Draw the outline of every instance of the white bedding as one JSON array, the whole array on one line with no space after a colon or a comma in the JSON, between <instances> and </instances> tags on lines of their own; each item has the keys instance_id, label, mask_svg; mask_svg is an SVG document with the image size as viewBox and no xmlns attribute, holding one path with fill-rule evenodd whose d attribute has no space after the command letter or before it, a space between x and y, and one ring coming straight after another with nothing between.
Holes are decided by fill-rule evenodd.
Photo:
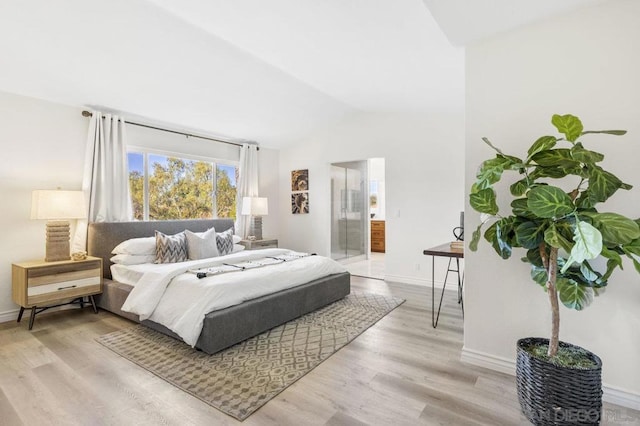
<instances>
[{"instance_id":1,"label":"white bedding","mask_svg":"<svg viewBox=\"0 0 640 426\"><path fill-rule=\"evenodd\" d=\"M233 263L289 253L288 249L266 249L235 253L214 258L170 264L156 264L134 265L127 268L142 274L121 309L139 315L141 320L148 319L163 325L177 334L189 345L195 346L201 331L205 315L212 311L239 304L245 301L289 288L329 275L347 271L344 267L331 259L320 256L310 256L280 264L211 276L199 280L194 273L186 272L194 269L218 266L224 263Z\"/></svg>"}]
</instances>

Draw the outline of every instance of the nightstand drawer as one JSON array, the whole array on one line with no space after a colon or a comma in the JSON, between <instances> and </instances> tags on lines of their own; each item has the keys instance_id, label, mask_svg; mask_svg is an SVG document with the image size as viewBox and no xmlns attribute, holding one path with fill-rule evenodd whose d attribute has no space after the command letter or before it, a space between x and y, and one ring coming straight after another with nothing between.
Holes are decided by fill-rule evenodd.
<instances>
[{"instance_id":1,"label":"nightstand drawer","mask_svg":"<svg viewBox=\"0 0 640 426\"><path fill-rule=\"evenodd\" d=\"M61 283L89 278L100 278L102 272L98 264L94 265L81 265L85 268L68 272L62 272L65 270L48 270L43 268L37 269L32 269L27 272L28 279L27 284L29 288L34 287L57 283Z\"/></svg>"},{"instance_id":2,"label":"nightstand drawer","mask_svg":"<svg viewBox=\"0 0 640 426\"><path fill-rule=\"evenodd\" d=\"M258 242L253 242L252 247L253 248L277 248L277 243L265 241L256 241Z\"/></svg>"},{"instance_id":3,"label":"nightstand drawer","mask_svg":"<svg viewBox=\"0 0 640 426\"><path fill-rule=\"evenodd\" d=\"M56 283L33 286L29 286L27 293L29 297L45 294L56 293L60 294L66 290L81 288L93 285L100 285L101 277L91 277L89 278L85 278L73 280L57 282Z\"/></svg>"}]
</instances>

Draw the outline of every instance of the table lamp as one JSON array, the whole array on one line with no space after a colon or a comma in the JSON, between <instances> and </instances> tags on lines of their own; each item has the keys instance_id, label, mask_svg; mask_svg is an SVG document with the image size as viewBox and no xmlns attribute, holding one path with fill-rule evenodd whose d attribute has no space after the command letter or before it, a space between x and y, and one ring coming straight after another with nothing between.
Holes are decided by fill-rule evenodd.
<instances>
[{"instance_id":1,"label":"table lamp","mask_svg":"<svg viewBox=\"0 0 640 426\"><path fill-rule=\"evenodd\" d=\"M46 249L45 262L58 261L70 259L70 226L69 219L80 219L86 217L86 212L83 191L47 190L33 190L32 195L31 219L43 219L48 221L46 227Z\"/></svg>"},{"instance_id":2,"label":"table lamp","mask_svg":"<svg viewBox=\"0 0 640 426\"><path fill-rule=\"evenodd\" d=\"M243 197L241 214L246 215L251 215L251 222L249 236L253 236L257 240L262 240L262 216L268 215L268 199L265 197Z\"/></svg>"}]
</instances>

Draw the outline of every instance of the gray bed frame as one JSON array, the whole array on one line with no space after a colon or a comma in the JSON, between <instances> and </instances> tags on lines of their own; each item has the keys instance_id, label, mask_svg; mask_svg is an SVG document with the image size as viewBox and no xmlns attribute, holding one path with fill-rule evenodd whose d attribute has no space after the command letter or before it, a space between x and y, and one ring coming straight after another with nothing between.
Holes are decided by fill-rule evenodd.
<instances>
[{"instance_id":1,"label":"gray bed frame","mask_svg":"<svg viewBox=\"0 0 640 426\"><path fill-rule=\"evenodd\" d=\"M195 347L212 354L300 316L313 311L344 297L350 293L350 274L345 272L314 280L296 287L247 301L241 304L208 313L205 317L203 329ZM233 227L233 221L226 219L210 219L208 220L182 220L135 222L105 222L89 224L88 232L87 249L89 255L102 258L104 282L103 293L95 297L99 307L139 323L139 316L120 310L133 286L113 281L110 270L113 247L130 238L153 236L155 230L168 234L174 234L188 229L194 232L201 232L213 227L219 232ZM142 324L175 338L180 339L174 332L159 324L145 319Z\"/></svg>"}]
</instances>

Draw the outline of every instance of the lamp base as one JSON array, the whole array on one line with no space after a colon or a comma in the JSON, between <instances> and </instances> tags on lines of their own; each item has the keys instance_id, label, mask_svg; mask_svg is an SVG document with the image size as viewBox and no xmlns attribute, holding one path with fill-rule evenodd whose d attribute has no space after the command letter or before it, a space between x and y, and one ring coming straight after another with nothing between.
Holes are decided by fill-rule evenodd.
<instances>
[{"instance_id":1,"label":"lamp base","mask_svg":"<svg viewBox=\"0 0 640 426\"><path fill-rule=\"evenodd\" d=\"M252 216L249 233L251 237L252 235L257 240L261 240L263 239L262 234L262 217L260 216Z\"/></svg>"},{"instance_id":2,"label":"lamp base","mask_svg":"<svg viewBox=\"0 0 640 426\"><path fill-rule=\"evenodd\" d=\"M70 226L69 221L48 221L46 227L46 248L45 261L49 262L56 261L70 260Z\"/></svg>"}]
</instances>

